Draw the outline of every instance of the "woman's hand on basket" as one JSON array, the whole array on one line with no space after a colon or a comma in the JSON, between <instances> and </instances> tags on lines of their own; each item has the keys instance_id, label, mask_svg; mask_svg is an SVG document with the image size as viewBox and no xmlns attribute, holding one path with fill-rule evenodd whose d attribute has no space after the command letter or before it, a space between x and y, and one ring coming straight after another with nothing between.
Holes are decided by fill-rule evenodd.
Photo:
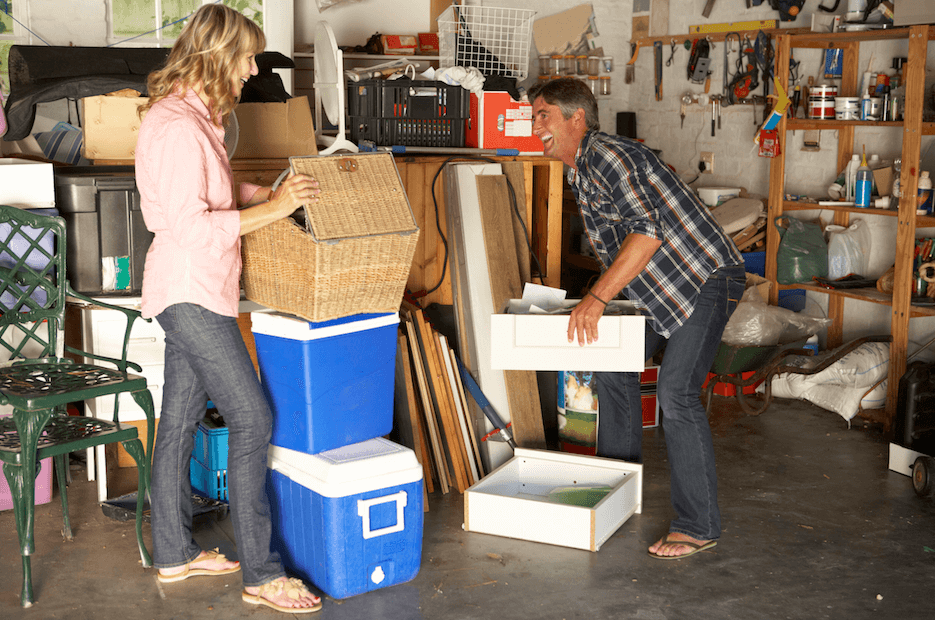
<instances>
[{"instance_id":1,"label":"woman's hand on basket","mask_svg":"<svg viewBox=\"0 0 935 620\"><path fill-rule=\"evenodd\" d=\"M301 174L290 174L271 195L269 201L278 218L287 217L304 205L310 204L318 201L318 196L320 192L318 181L307 175Z\"/></svg>"},{"instance_id":2,"label":"woman's hand on basket","mask_svg":"<svg viewBox=\"0 0 935 620\"><path fill-rule=\"evenodd\" d=\"M317 202L320 191L317 181L307 175L298 174L289 176L275 191L270 193L267 201L240 210L240 234L245 235L289 216L302 206Z\"/></svg>"}]
</instances>

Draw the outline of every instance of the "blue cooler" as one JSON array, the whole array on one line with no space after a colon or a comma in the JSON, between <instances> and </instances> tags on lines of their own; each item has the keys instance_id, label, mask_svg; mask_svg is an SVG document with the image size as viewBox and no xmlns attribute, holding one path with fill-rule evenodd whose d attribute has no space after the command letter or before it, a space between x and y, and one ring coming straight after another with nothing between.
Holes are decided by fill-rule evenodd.
<instances>
[{"instance_id":1,"label":"blue cooler","mask_svg":"<svg viewBox=\"0 0 935 620\"><path fill-rule=\"evenodd\" d=\"M273 528L273 546L289 571L309 581L332 598L340 599L412 580L420 569L423 525L423 492L422 469L412 451L381 437L313 455L270 445L268 456L268 490Z\"/></svg>"},{"instance_id":2,"label":"blue cooler","mask_svg":"<svg viewBox=\"0 0 935 620\"><path fill-rule=\"evenodd\" d=\"M272 445L313 454L389 434L392 429L398 314L358 315L315 324L290 315L272 312L253 312L251 316L261 381L273 413Z\"/></svg>"}]
</instances>

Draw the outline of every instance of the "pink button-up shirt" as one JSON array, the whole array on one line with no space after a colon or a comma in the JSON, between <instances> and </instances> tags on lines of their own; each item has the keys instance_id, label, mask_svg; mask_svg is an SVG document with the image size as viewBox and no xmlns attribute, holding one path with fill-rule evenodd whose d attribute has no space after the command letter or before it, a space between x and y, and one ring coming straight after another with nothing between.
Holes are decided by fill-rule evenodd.
<instances>
[{"instance_id":1,"label":"pink button-up shirt","mask_svg":"<svg viewBox=\"0 0 935 620\"><path fill-rule=\"evenodd\" d=\"M154 317L171 305L178 303L194 303L220 315L237 317L240 294L241 257L240 250L240 216L233 193L232 173L224 142L224 130L211 122L207 107L193 90L188 90L183 97L169 96L152 105L141 124L136 151L136 181L141 197L141 208L146 226L155 236L146 256L142 289L142 313L144 317ZM258 189L256 185L242 184L240 200L245 201Z\"/></svg>"}]
</instances>

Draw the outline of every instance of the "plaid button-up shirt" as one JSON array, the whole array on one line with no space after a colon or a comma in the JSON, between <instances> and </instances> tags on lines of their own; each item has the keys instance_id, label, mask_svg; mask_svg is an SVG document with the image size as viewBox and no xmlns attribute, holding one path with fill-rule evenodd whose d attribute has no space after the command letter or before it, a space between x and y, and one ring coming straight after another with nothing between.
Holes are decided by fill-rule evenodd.
<instances>
[{"instance_id":1,"label":"plaid button-up shirt","mask_svg":"<svg viewBox=\"0 0 935 620\"><path fill-rule=\"evenodd\" d=\"M702 285L717 268L744 264L739 251L708 210L682 180L648 148L635 141L590 130L583 139L576 158L577 173L569 168L568 177L592 245L604 268L608 268L616 257L626 235L633 233L661 240L662 244L651 258L645 269L624 288L625 295L648 313L653 330L667 338L690 317Z\"/></svg>"}]
</instances>

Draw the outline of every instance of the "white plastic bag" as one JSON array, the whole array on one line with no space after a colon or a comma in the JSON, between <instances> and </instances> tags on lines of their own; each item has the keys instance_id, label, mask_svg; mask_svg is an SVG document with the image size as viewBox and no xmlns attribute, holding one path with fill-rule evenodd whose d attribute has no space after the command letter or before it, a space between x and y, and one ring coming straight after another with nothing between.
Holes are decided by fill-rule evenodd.
<instances>
[{"instance_id":1,"label":"white plastic bag","mask_svg":"<svg viewBox=\"0 0 935 620\"><path fill-rule=\"evenodd\" d=\"M847 228L836 225L830 225L825 228L828 239L828 278L834 280L851 274L866 275L869 261L871 241L871 234L868 226L864 220L857 219Z\"/></svg>"},{"instance_id":2,"label":"white plastic bag","mask_svg":"<svg viewBox=\"0 0 935 620\"><path fill-rule=\"evenodd\" d=\"M809 375L782 373L773 377L770 385L772 397L803 399L838 414L849 421L857 414L859 408L871 409L885 406L886 392L885 380L869 392L870 388L887 376L889 369L889 343L874 343L864 344L836 361L823 371ZM764 387L760 386L757 391L762 393ZM812 358L802 358L808 361Z\"/></svg>"}]
</instances>

